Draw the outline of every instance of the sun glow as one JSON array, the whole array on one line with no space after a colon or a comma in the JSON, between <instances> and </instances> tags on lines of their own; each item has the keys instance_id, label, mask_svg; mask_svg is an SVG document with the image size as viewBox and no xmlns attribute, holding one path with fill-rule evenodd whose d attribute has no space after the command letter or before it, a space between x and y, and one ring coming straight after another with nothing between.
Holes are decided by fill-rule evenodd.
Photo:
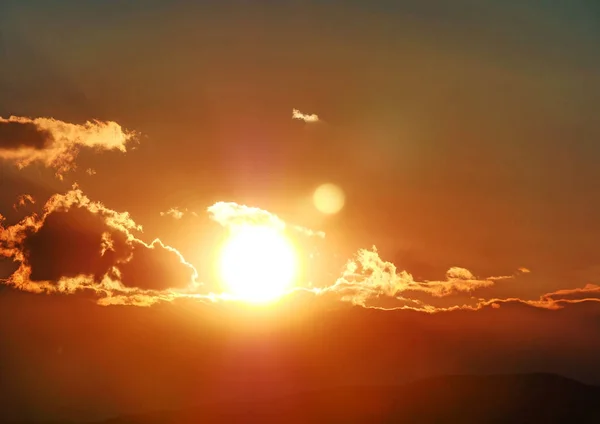
<instances>
[{"instance_id":1,"label":"sun glow","mask_svg":"<svg viewBox=\"0 0 600 424\"><path fill-rule=\"evenodd\" d=\"M254 226L249 225L236 228L225 243L221 252L219 267L220 274L231 294L241 300L256 303L263 303L275 300L283 295L288 287L292 284L297 272L297 258L296 253L290 241L278 230L267 226Z\"/></svg>"}]
</instances>

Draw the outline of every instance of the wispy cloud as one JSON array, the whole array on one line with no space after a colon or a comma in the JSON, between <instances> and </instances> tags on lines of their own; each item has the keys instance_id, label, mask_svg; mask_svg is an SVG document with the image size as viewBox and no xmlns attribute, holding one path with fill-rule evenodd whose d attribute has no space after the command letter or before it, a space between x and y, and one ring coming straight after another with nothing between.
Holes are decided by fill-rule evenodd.
<instances>
[{"instance_id":1,"label":"wispy cloud","mask_svg":"<svg viewBox=\"0 0 600 424\"><path fill-rule=\"evenodd\" d=\"M69 123L51 118L32 118L12 116L8 118L0 118L0 159L11 161L21 168L37 163L55 169L57 177L62 178L65 173L75 168L75 161L81 148L86 147L99 151L109 151L114 150L126 153L128 143L136 139L136 133L127 131L115 122L89 121L82 125Z\"/></svg>"},{"instance_id":2,"label":"wispy cloud","mask_svg":"<svg viewBox=\"0 0 600 424\"><path fill-rule=\"evenodd\" d=\"M35 204L35 200L34 199L31 195L27 194L23 194L19 196L18 197L16 202L13 206L14 209L17 210L27 205L28 204Z\"/></svg>"}]
</instances>

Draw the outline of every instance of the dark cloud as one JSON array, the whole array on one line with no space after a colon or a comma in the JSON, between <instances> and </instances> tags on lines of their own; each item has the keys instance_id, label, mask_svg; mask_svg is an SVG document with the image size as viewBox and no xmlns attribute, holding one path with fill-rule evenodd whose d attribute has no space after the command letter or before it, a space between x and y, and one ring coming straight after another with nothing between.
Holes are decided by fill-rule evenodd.
<instances>
[{"instance_id":1,"label":"dark cloud","mask_svg":"<svg viewBox=\"0 0 600 424\"><path fill-rule=\"evenodd\" d=\"M152 244L148 245L137 241L133 243L133 254L130 260L118 266L121 273L121 279L122 283L129 287L136 287L147 290L154 290L158 291L173 288L184 288L190 285L194 281L196 273L194 268L184 260L182 256L174 249L164 245L160 240L155 240Z\"/></svg>"},{"instance_id":2,"label":"dark cloud","mask_svg":"<svg viewBox=\"0 0 600 424\"><path fill-rule=\"evenodd\" d=\"M38 150L44 149L52 144L54 139L50 131L40 128L33 122L0 121L0 150L17 150L23 148L32 148Z\"/></svg>"},{"instance_id":3,"label":"dark cloud","mask_svg":"<svg viewBox=\"0 0 600 424\"><path fill-rule=\"evenodd\" d=\"M28 233L23 243L23 252L27 263L31 268L31 281L46 281L57 282L63 277L75 277L81 275L93 275L94 281L99 282L117 262L127 259L132 248L128 245L126 234L108 226L103 215L93 213L82 207L75 207L65 211L52 212L48 215L39 229L31 228Z\"/></svg>"},{"instance_id":4,"label":"dark cloud","mask_svg":"<svg viewBox=\"0 0 600 424\"><path fill-rule=\"evenodd\" d=\"M19 268L7 278L5 283L30 292L59 292L72 293L86 289L93 290L99 297L98 304L124 304L149 305L169 297L168 293L160 292L172 288L184 288L194 283L197 275L195 268L186 262L177 250L165 245L157 239L149 245L134 236L134 232L142 229L125 213L118 213L99 203L90 201L79 189L75 188L64 195L55 195L45 204L43 216L31 215L14 225L6 228L0 226L0 254L19 264Z\"/></svg>"}]
</instances>

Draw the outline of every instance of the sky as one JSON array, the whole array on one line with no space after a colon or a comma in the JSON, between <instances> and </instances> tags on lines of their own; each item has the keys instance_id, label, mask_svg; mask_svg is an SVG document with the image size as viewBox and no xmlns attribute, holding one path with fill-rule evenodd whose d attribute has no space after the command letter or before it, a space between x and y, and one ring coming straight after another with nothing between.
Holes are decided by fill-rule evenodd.
<instances>
[{"instance_id":1,"label":"sky","mask_svg":"<svg viewBox=\"0 0 600 424\"><path fill-rule=\"evenodd\" d=\"M600 332L599 187L600 7L592 0L550 1L241 1L201 2L167 1L7 0L0 2L0 283L0 347L1 387L14 395L2 401L15 417L62 413L76 399L68 414L106 414L141 409L150 402L179 407L209 393L255 391L257 387L307 388L325 384L390 383L443 373L549 371L600 384ZM273 304L258 307L229 299L215 269L220 245L239 223L282 225L299 253L299 274L292 291ZM344 192L344 207L336 214L322 214L313 203L314 189L328 182Z\"/></svg>"}]
</instances>

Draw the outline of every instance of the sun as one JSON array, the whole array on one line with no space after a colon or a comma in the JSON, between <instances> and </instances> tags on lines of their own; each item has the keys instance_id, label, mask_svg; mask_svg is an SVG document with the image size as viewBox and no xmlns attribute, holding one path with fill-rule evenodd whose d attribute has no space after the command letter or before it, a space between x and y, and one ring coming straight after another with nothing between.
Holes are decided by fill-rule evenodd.
<instances>
[{"instance_id":1,"label":"sun","mask_svg":"<svg viewBox=\"0 0 600 424\"><path fill-rule=\"evenodd\" d=\"M221 277L232 295L241 300L254 303L263 303L275 300L282 296L292 284L297 272L297 255L291 243L282 232L272 227L247 225L234 230L223 246L219 261L219 270Z\"/></svg>"}]
</instances>

